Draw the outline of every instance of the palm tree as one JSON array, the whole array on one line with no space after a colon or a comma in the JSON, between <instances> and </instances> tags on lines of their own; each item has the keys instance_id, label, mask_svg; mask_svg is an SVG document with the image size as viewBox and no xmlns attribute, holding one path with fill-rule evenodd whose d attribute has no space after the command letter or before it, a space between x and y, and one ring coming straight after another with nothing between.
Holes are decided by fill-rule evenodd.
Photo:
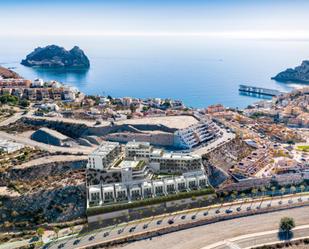
<instances>
[{"instance_id":1,"label":"palm tree","mask_svg":"<svg viewBox=\"0 0 309 249\"><path fill-rule=\"evenodd\" d=\"M280 189L281 195L281 201L286 190L285 187L283 187Z\"/></svg>"},{"instance_id":2,"label":"palm tree","mask_svg":"<svg viewBox=\"0 0 309 249\"><path fill-rule=\"evenodd\" d=\"M240 209L242 207L243 203L246 203L246 193L242 192L240 196L242 197L240 198L244 200L241 202Z\"/></svg>"},{"instance_id":3,"label":"palm tree","mask_svg":"<svg viewBox=\"0 0 309 249\"><path fill-rule=\"evenodd\" d=\"M42 242L42 236L44 235L45 229L41 227L39 227L36 232Z\"/></svg>"},{"instance_id":4,"label":"palm tree","mask_svg":"<svg viewBox=\"0 0 309 249\"><path fill-rule=\"evenodd\" d=\"M59 234L60 228L56 227L53 228L53 229L56 235L57 240L59 236Z\"/></svg>"},{"instance_id":5,"label":"palm tree","mask_svg":"<svg viewBox=\"0 0 309 249\"><path fill-rule=\"evenodd\" d=\"M254 201L254 196L255 198L258 192L259 191L255 188L254 187L251 191L252 196L251 194L252 199L251 205L251 207Z\"/></svg>"},{"instance_id":6,"label":"palm tree","mask_svg":"<svg viewBox=\"0 0 309 249\"><path fill-rule=\"evenodd\" d=\"M272 197L273 197L275 192L276 188L277 187L273 186L271 188L272 193Z\"/></svg>"},{"instance_id":7,"label":"palm tree","mask_svg":"<svg viewBox=\"0 0 309 249\"><path fill-rule=\"evenodd\" d=\"M292 185L290 188L290 193L295 194L296 192L296 187Z\"/></svg>"},{"instance_id":8,"label":"palm tree","mask_svg":"<svg viewBox=\"0 0 309 249\"><path fill-rule=\"evenodd\" d=\"M262 195L265 195L266 190L265 186L262 186L261 189Z\"/></svg>"},{"instance_id":9,"label":"palm tree","mask_svg":"<svg viewBox=\"0 0 309 249\"><path fill-rule=\"evenodd\" d=\"M303 191L304 193L305 188L306 187L302 184L300 187L302 193Z\"/></svg>"},{"instance_id":10,"label":"palm tree","mask_svg":"<svg viewBox=\"0 0 309 249\"><path fill-rule=\"evenodd\" d=\"M279 227L281 231L285 233L286 235L286 239L288 239L288 235L295 226L295 222L293 218L289 217L284 217L282 218L281 218Z\"/></svg>"}]
</instances>

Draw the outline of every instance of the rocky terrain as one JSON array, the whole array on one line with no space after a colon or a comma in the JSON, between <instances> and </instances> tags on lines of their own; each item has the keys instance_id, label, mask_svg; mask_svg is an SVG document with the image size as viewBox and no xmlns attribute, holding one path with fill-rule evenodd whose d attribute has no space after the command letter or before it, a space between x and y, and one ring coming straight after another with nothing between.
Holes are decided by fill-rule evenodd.
<instances>
[{"instance_id":1,"label":"rocky terrain","mask_svg":"<svg viewBox=\"0 0 309 249\"><path fill-rule=\"evenodd\" d=\"M63 48L56 45L50 45L42 48L40 47L37 48L23 59L21 62L22 65L31 67L64 68L89 68L90 64L89 60L83 51L79 47L75 46L69 51Z\"/></svg>"},{"instance_id":2,"label":"rocky terrain","mask_svg":"<svg viewBox=\"0 0 309 249\"><path fill-rule=\"evenodd\" d=\"M86 205L85 201L86 197L85 182L85 165L87 161L82 159L72 162L67 161L61 162L54 162L38 164L31 166L24 167L18 166L0 174L0 188L6 188L10 194L0 194L0 230L9 230L13 228L28 228L45 223L64 222L74 220L85 216Z\"/></svg>"},{"instance_id":3,"label":"rocky terrain","mask_svg":"<svg viewBox=\"0 0 309 249\"><path fill-rule=\"evenodd\" d=\"M20 76L15 72L11 70L4 67L0 66L0 77L5 78L3 79L12 78L23 78Z\"/></svg>"},{"instance_id":4,"label":"rocky terrain","mask_svg":"<svg viewBox=\"0 0 309 249\"><path fill-rule=\"evenodd\" d=\"M283 82L294 82L309 83L309 60L304 60L301 65L294 68L295 69L290 68L282 72L281 72L274 77L272 77L272 79Z\"/></svg>"}]
</instances>

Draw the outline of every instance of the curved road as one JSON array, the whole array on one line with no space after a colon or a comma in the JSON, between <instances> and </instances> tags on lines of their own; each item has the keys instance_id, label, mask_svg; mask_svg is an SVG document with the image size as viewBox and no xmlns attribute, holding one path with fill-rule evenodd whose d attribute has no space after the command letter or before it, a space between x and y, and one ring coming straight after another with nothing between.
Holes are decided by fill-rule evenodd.
<instances>
[{"instance_id":1,"label":"curved road","mask_svg":"<svg viewBox=\"0 0 309 249\"><path fill-rule=\"evenodd\" d=\"M309 206L297 208L251 216L224 221L177 232L168 234L150 239L131 243L126 245L122 245L114 248L129 249L155 249L159 248L178 249L226 249L249 248L256 245L278 242L278 227L280 219L284 216L290 216L294 218L297 225L309 224ZM294 238L301 237L309 237L309 227L308 225L303 228L301 226L294 231Z\"/></svg>"},{"instance_id":2,"label":"curved road","mask_svg":"<svg viewBox=\"0 0 309 249\"><path fill-rule=\"evenodd\" d=\"M246 213L248 209L254 210L261 209L268 210L270 203L272 207L280 206L284 206L286 210L251 216L214 223L172 233L137 242L131 243L120 247L126 249L137 249L141 248L154 249L162 247L167 247L170 249L198 249L216 242L246 234L277 229L281 216L292 216L296 219L296 224L300 225L309 223L309 206L295 208L291 207L296 203L305 203L309 205L309 194L304 194L300 200L298 196L285 196L281 199L280 197L273 200L256 200L252 202L226 204L218 207L206 207L199 210L188 210L187 212L172 214L167 214L164 216L158 216L143 220L121 224L115 227L104 228L98 231L94 231L89 234L62 240L51 244L46 248L82 248L106 241L111 241L121 237L125 237L134 234L166 227L173 225L183 224L208 218L212 218L224 215L225 216L239 212Z\"/></svg>"}]
</instances>

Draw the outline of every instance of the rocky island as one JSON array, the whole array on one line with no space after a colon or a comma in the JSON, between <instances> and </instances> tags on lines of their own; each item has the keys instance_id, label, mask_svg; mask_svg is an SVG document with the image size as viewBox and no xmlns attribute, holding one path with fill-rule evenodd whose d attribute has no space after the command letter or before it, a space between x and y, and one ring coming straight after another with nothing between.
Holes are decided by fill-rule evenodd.
<instances>
[{"instance_id":1,"label":"rocky island","mask_svg":"<svg viewBox=\"0 0 309 249\"><path fill-rule=\"evenodd\" d=\"M67 50L62 47L55 45L50 45L42 48L40 47L37 48L23 59L21 62L22 65L30 67L59 68L89 68L90 64L89 60L83 51L78 46L74 46L71 50Z\"/></svg>"},{"instance_id":2,"label":"rocky island","mask_svg":"<svg viewBox=\"0 0 309 249\"><path fill-rule=\"evenodd\" d=\"M295 69L290 68L282 72L281 72L274 77L272 77L272 79L283 82L292 82L309 83L309 60L304 60L301 65L294 68Z\"/></svg>"}]
</instances>

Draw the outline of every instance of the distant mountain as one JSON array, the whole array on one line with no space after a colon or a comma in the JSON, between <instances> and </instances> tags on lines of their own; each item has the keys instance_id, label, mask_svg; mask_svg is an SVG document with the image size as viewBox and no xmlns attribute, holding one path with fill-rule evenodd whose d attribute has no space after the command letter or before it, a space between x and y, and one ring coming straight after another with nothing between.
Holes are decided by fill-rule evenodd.
<instances>
[{"instance_id":1,"label":"distant mountain","mask_svg":"<svg viewBox=\"0 0 309 249\"><path fill-rule=\"evenodd\" d=\"M304 60L301 65L294 68L295 69L290 68L282 72L281 72L274 77L272 77L272 79L283 82L292 82L309 83L309 62L308 60Z\"/></svg>"},{"instance_id":2,"label":"distant mountain","mask_svg":"<svg viewBox=\"0 0 309 249\"><path fill-rule=\"evenodd\" d=\"M78 46L74 46L71 50L67 50L62 47L55 45L50 45L42 48L38 47L32 52L23 60L21 62L22 65L32 67L42 67L59 68L57 67L66 68L89 68L90 64L89 60L85 54Z\"/></svg>"},{"instance_id":3,"label":"distant mountain","mask_svg":"<svg viewBox=\"0 0 309 249\"><path fill-rule=\"evenodd\" d=\"M11 70L4 67L1 67L0 65L0 75L3 79L12 78L23 78L20 76L15 72Z\"/></svg>"}]
</instances>

